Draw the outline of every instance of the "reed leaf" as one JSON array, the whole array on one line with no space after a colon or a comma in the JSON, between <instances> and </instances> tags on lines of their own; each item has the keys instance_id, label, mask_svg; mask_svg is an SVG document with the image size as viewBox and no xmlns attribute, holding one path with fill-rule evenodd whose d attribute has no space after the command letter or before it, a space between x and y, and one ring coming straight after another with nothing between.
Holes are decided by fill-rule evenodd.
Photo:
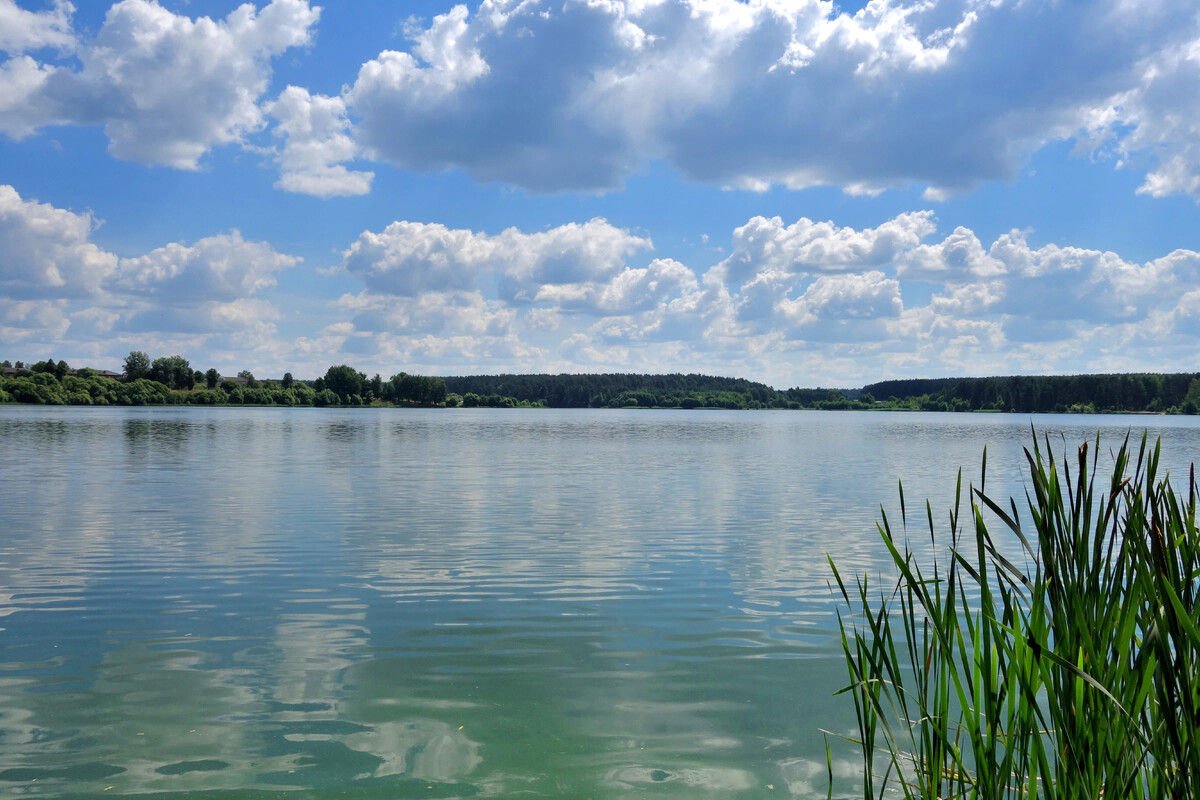
<instances>
[{"instance_id":1,"label":"reed leaf","mask_svg":"<svg viewBox=\"0 0 1200 800\"><path fill-rule=\"evenodd\" d=\"M1100 483L1101 439L1080 445L1073 460L1055 457L1048 438L1044 450L1036 435L1025 453L1029 473L1023 513L1011 497L1007 507L985 493L987 454L985 449L979 489L967 487L970 517L963 517L963 478L959 475L947 529L939 530L929 502L925 513L931 540L947 547L948 559L923 563L907 544L907 507L900 483L902 538L897 538L884 513L877 530L898 577L878 591L863 576L848 584L831 559L830 565L845 608L837 617L850 683L842 692L853 697L863 760L863 797L954 798L1200 798L1200 685L1200 535L1197 530L1195 470L1189 472L1187 493L1176 494L1167 475L1160 478L1161 442L1132 444L1128 435L1111 457L1111 473ZM1007 554L1015 548L1031 563L1021 570ZM994 537L987 520L999 522Z\"/></svg>"}]
</instances>

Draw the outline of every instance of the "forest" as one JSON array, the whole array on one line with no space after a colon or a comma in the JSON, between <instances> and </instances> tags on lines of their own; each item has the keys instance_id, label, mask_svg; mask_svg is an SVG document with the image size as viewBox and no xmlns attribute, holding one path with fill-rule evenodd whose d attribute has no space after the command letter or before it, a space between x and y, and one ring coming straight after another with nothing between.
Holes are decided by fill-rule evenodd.
<instances>
[{"instance_id":1,"label":"forest","mask_svg":"<svg viewBox=\"0 0 1200 800\"><path fill-rule=\"evenodd\" d=\"M520 400L563 408L598 408L659 407L684 408L957 411L983 411L1027 413L1197 413L1200 407L1200 373L1128 374L891 380L871 384L858 389L791 388L783 391L743 379L688 374L650 375L624 374L497 375L444 378L449 392L509 395Z\"/></svg>"},{"instance_id":2,"label":"forest","mask_svg":"<svg viewBox=\"0 0 1200 800\"><path fill-rule=\"evenodd\" d=\"M101 373L87 368L73 369L64 361L0 362L0 403L76 405L139 405L184 404L211 405L484 407L501 408L617 408L873 410L1039 413L1200 413L1200 373L1140 373L1057 376L1015 376L887 380L852 389L794 387L782 391L747 379L691 374L514 374L436 377L399 372L385 380L378 373L372 377L345 364L331 366L320 378L301 380L286 372L281 379L258 379L247 370L228 378L211 368L201 373L180 355L152 358L135 350L125 358L122 373Z\"/></svg>"},{"instance_id":3,"label":"forest","mask_svg":"<svg viewBox=\"0 0 1200 800\"><path fill-rule=\"evenodd\" d=\"M151 359L144 353L134 350L125 359L122 374L101 374L89 368L73 369L64 361L47 360L31 364L0 362L0 402L57 405L208 405L353 406L389 405L400 406L443 406L449 403L442 379L399 372L386 381L378 374L371 378L345 364L331 366L323 376L309 381L294 379L289 371L280 379L257 379L250 371L240 371L236 377L223 377L213 367L206 371L193 370L188 360L178 355Z\"/></svg>"},{"instance_id":4,"label":"forest","mask_svg":"<svg viewBox=\"0 0 1200 800\"><path fill-rule=\"evenodd\" d=\"M860 397L869 396L893 407L960 411L1001 411L1025 413L1052 413L1170 412L1195 414L1200 408L1200 373L1155 374L1151 373L1127 373L1060 376L1012 376L977 378L950 378L923 380L889 380L862 387Z\"/></svg>"}]
</instances>

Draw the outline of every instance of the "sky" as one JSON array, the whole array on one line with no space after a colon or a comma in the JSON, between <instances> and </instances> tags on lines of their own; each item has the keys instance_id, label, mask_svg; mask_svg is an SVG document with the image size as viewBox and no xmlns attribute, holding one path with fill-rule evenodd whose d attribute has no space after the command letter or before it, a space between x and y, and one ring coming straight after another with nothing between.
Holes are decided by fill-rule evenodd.
<instances>
[{"instance_id":1,"label":"sky","mask_svg":"<svg viewBox=\"0 0 1200 800\"><path fill-rule=\"evenodd\" d=\"M692 372L743 377L782 387L855 387L886 378L1200 370L1200 6L1176 0L873 0L867 4L790 0L487 0L481 3L363 0L318 6L308 0L0 1L0 358L119 369L129 351L185 356L196 369L313 378L344 362L370 375L598 372Z\"/></svg>"}]
</instances>

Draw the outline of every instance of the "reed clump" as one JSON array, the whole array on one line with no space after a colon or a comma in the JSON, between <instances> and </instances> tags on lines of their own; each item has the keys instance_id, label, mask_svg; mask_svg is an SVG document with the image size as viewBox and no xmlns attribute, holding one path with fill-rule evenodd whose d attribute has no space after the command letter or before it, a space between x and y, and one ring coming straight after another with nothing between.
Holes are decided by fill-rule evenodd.
<instances>
[{"instance_id":1,"label":"reed clump","mask_svg":"<svg viewBox=\"0 0 1200 800\"><path fill-rule=\"evenodd\" d=\"M1032 450L1026 449L1030 481L1023 514L1013 498L1003 505L985 493L985 478L968 489L965 509L961 472L948 526L949 551L941 559L920 561L909 546L902 485L900 537L884 514L877 528L900 577L880 589L861 576L848 584L831 561L836 584L849 610L838 618L850 683L843 691L853 698L857 717L864 797L964 798L1200 798L1200 605L1200 538L1196 525L1196 485L1194 467L1181 494L1160 471L1160 443L1121 444L1104 483L1097 472L1100 441L1080 446L1074 468L1035 437ZM929 537L938 537L931 508L925 504Z\"/></svg>"}]
</instances>

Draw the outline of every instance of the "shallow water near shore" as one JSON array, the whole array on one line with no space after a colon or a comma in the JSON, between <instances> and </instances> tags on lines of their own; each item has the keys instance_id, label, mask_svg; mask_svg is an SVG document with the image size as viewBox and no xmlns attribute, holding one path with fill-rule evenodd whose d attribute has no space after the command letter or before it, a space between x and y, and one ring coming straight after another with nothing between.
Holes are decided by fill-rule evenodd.
<instances>
[{"instance_id":1,"label":"shallow water near shore","mask_svg":"<svg viewBox=\"0 0 1200 800\"><path fill-rule=\"evenodd\" d=\"M825 797L825 730L852 731L851 701L832 696L845 683L826 554L848 573L878 571L887 561L874 527L882 506L898 518L897 481L903 479L913 538L925 537L923 499L944 520L959 472L978 483L980 456L987 445L989 494L1020 493L1031 422L1061 452L1101 433L1106 446L1145 429L1163 438L1165 463L1180 476L1200 451L1200 422L1196 418L800 412L153 408L113 409L2 407L0 419L0 796L272 797L284 791L307 798L506 797ZM835 797L855 793L856 755L834 739Z\"/></svg>"}]
</instances>

